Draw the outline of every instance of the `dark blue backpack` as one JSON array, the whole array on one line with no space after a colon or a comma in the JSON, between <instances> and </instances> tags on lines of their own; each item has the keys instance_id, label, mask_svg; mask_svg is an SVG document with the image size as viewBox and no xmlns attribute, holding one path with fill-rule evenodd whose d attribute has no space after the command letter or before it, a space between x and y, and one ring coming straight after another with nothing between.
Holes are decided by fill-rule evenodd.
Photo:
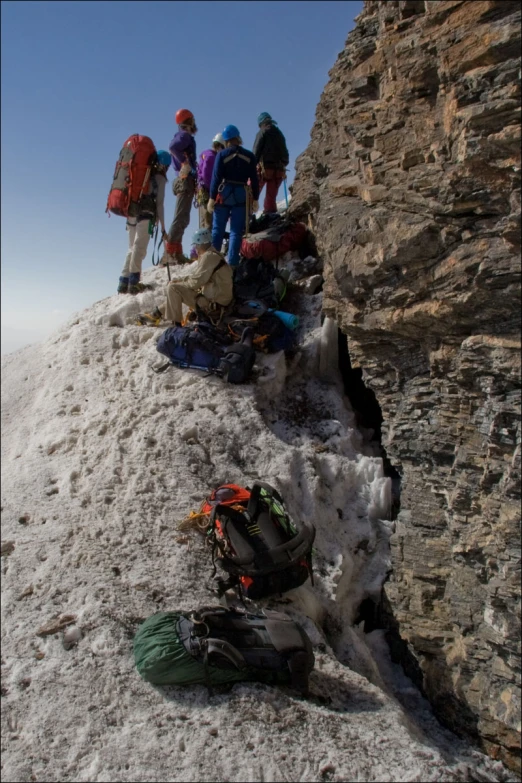
<instances>
[{"instance_id":1,"label":"dark blue backpack","mask_svg":"<svg viewBox=\"0 0 522 783\"><path fill-rule=\"evenodd\" d=\"M169 359L170 364L182 368L191 368L198 369L218 375L229 383L241 383L246 381L252 369L255 359L255 351L252 346L253 329L244 329L240 343L234 343L232 337L219 331L209 323L202 322L183 327L171 326L158 338L157 350Z\"/></svg>"}]
</instances>

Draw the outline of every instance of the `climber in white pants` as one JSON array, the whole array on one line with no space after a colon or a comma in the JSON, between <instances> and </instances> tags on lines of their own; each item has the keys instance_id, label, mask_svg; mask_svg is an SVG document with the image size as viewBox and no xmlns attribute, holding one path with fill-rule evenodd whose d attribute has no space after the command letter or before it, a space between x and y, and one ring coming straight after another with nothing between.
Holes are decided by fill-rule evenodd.
<instances>
[{"instance_id":1,"label":"climber in white pants","mask_svg":"<svg viewBox=\"0 0 522 783\"><path fill-rule=\"evenodd\" d=\"M146 256L150 237L155 225L159 222L163 237L165 237L164 212L164 206L165 186L167 181L166 173L171 160L170 153L161 150L156 153L156 159L151 166L149 185L149 192L142 196L138 205L137 216L128 217L126 227L128 234L128 248L123 269L120 276L117 290L119 294L138 294L150 287L140 282L143 261Z\"/></svg>"}]
</instances>

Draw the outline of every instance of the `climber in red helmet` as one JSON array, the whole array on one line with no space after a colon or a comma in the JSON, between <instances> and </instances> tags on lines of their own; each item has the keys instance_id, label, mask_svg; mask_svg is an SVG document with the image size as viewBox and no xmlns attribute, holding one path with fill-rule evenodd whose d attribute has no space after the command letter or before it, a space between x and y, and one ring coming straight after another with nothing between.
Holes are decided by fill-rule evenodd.
<instances>
[{"instance_id":1,"label":"climber in red helmet","mask_svg":"<svg viewBox=\"0 0 522 783\"><path fill-rule=\"evenodd\" d=\"M176 197L176 206L173 220L168 233L162 265L170 264L191 263L190 259L184 256L182 246L183 234L190 221L190 212L195 194L197 165L195 135L197 131L194 115L189 109L180 109L176 112L175 121L178 126L178 131L174 136L169 147L173 168L178 174L173 183L173 192Z\"/></svg>"}]
</instances>

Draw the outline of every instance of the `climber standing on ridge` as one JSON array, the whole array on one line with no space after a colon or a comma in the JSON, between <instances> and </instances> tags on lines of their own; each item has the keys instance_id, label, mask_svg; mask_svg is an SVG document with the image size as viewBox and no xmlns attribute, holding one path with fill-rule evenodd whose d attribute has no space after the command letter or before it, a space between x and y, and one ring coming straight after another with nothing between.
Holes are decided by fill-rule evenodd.
<instances>
[{"instance_id":1,"label":"climber standing on ridge","mask_svg":"<svg viewBox=\"0 0 522 783\"><path fill-rule=\"evenodd\" d=\"M238 128L229 124L223 131L222 136L225 142L225 149L218 153L214 166L210 190L210 198L207 208L209 213L214 213L212 229L212 246L221 251L227 223L230 217L230 240L228 258L228 263L232 266L238 265L242 237L251 215L252 211L256 212L258 208L259 186L254 154L242 146L242 142Z\"/></svg>"},{"instance_id":2,"label":"climber standing on ridge","mask_svg":"<svg viewBox=\"0 0 522 783\"><path fill-rule=\"evenodd\" d=\"M184 232L190 221L190 214L196 187L196 171L197 165L195 135L197 131L194 115L187 109L181 109L176 112L175 120L178 125L178 131L174 136L169 147L173 167L178 174L173 183L173 192L176 197L176 204L174 216L165 245L165 252L161 262L163 266L172 263L176 264L191 263L183 254L182 241Z\"/></svg>"},{"instance_id":3,"label":"climber standing on ridge","mask_svg":"<svg viewBox=\"0 0 522 783\"><path fill-rule=\"evenodd\" d=\"M259 129L254 143L253 150L258 167L259 180L259 187L260 193L266 183L266 191L263 208L265 214L277 213L277 195L280 185L286 177L286 168L289 162L289 155L285 137L269 113L263 111L257 118Z\"/></svg>"},{"instance_id":4,"label":"climber standing on ridge","mask_svg":"<svg viewBox=\"0 0 522 783\"><path fill-rule=\"evenodd\" d=\"M223 255L215 250L211 245L212 241L212 234L208 228L201 228L192 236L192 242L196 247L198 255L198 263L194 271L189 277L174 279L167 286L167 300L166 305L163 309L165 319L180 327L182 320L182 304L186 303L191 309L200 308L207 313L218 306L225 307L232 301L233 295L232 272Z\"/></svg>"},{"instance_id":5,"label":"climber standing on ridge","mask_svg":"<svg viewBox=\"0 0 522 783\"><path fill-rule=\"evenodd\" d=\"M167 171L171 162L170 154L164 150L159 150L157 154L156 162L152 165L150 179L151 186L149 194L143 196L139 202L139 211L137 217L128 217L126 225L128 235L129 245L123 269L120 276L117 290L118 294L127 294L136 295L149 287L140 282L142 263L146 255L149 241L156 223L160 222L162 237L166 236L165 227L164 204L165 188L167 180Z\"/></svg>"},{"instance_id":6,"label":"climber standing on ridge","mask_svg":"<svg viewBox=\"0 0 522 783\"><path fill-rule=\"evenodd\" d=\"M196 196L199 209L200 227L205 227L212 228L212 215L208 212L207 207L210 196L210 189L212 176L214 165L218 152L224 149L225 143L222 134L218 133L213 139L211 148L202 152L199 158L197 173L197 192Z\"/></svg>"}]
</instances>

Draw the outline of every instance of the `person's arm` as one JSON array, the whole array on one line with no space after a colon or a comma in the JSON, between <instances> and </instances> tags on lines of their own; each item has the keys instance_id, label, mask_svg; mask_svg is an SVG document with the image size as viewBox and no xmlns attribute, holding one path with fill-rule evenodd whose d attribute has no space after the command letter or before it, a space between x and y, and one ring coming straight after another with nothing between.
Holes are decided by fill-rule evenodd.
<instances>
[{"instance_id":1,"label":"person's arm","mask_svg":"<svg viewBox=\"0 0 522 783\"><path fill-rule=\"evenodd\" d=\"M256 164L260 162L264 145L264 132L261 130L259 130L256 137L252 150L256 160Z\"/></svg>"},{"instance_id":2,"label":"person's arm","mask_svg":"<svg viewBox=\"0 0 522 783\"><path fill-rule=\"evenodd\" d=\"M195 290L199 290L211 279L216 267L221 259L219 259L216 263L214 253L210 253L206 252L199 261L193 273L184 282L191 288Z\"/></svg>"},{"instance_id":3,"label":"person's arm","mask_svg":"<svg viewBox=\"0 0 522 783\"><path fill-rule=\"evenodd\" d=\"M259 181L258 177L256 161L254 157L251 158L249 174L251 186L253 200L257 202L259 197Z\"/></svg>"},{"instance_id":4,"label":"person's arm","mask_svg":"<svg viewBox=\"0 0 522 783\"><path fill-rule=\"evenodd\" d=\"M212 177L215 161L215 156L211 155L207 155L204 159L202 154L200 160L199 179L201 184L208 190L210 191L210 188Z\"/></svg>"},{"instance_id":5,"label":"person's arm","mask_svg":"<svg viewBox=\"0 0 522 783\"><path fill-rule=\"evenodd\" d=\"M174 137L169 148L169 151L180 160L185 159L187 148L191 145L192 135L185 131L179 131Z\"/></svg>"},{"instance_id":6,"label":"person's arm","mask_svg":"<svg viewBox=\"0 0 522 783\"><path fill-rule=\"evenodd\" d=\"M217 156L214 165L211 182L210 191L210 199L214 201L217 196L219 186L223 178L224 171L224 167L222 153L221 151Z\"/></svg>"},{"instance_id":7,"label":"person's arm","mask_svg":"<svg viewBox=\"0 0 522 783\"><path fill-rule=\"evenodd\" d=\"M164 197L165 197L166 177L160 174L156 174L157 191L156 202L156 215L161 227L162 233L165 232Z\"/></svg>"},{"instance_id":8,"label":"person's arm","mask_svg":"<svg viewBox=\"0 0 522 783\"><path fill-rule=\"evenodd\" d=\"M281 131L281 137L283 153L282 162L285 167L288 166L289 162L289 154L286 142L285 136L284 136Z\"/></svg>"}]
</instances>

